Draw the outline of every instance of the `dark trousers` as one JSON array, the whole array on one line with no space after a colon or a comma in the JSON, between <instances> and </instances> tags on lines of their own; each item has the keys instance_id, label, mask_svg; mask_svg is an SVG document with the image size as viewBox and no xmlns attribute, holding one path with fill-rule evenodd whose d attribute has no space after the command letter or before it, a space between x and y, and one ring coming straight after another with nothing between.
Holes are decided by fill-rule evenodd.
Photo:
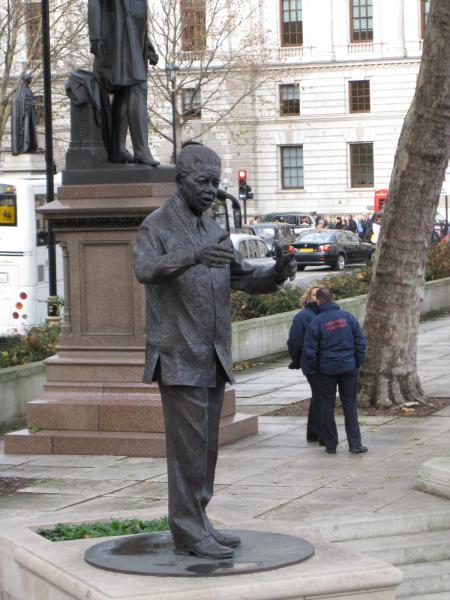
<instances>
[{"instance_id":1,"label":"dark trousers","mask_svg":"<svg viewBox=\"0 0 450 600\"><path fill-rule=\"evenodd\" d=\"M349 448L356 448L361 446L361 436L357 413L357 370L345 373L333 375L326 374L322 372L318 373L319 379L320 393L322 405L323 425L323 433L325 445L329 449L335 449L338 443L338 437L335 419L335 411L336 389L338 387L345 418L345 427Z\"/></svg>"},{"instance_id":2,"label":"dark trousers","mask_svg":"<svg viewBox=\"0 0 450 600\"><path fill-rule=\"evenodd\" d=\"M206 507L213 495L213 489L218 450L219 423L225 388L225 377L222 369L218 365L216 387L208 388L185 386L172 386L159 384L164 413L167 455L169 506L169 524L176 547L200 541L209 535L208 528L209 521L206 515Z\"/></svg>"},{"instance_id":3,"label":"dark trousers","mask_svg":"<svg viewBox=\"0 0 450 600\"><path fill-rule=\"evenodd\" d=\"M306 376L311 389L311 399L309 409L307 424L307 441L323 441L323 427L322 408L320 396L320 388L318 374L312 374Z\"/></svg>"}]
</instances>

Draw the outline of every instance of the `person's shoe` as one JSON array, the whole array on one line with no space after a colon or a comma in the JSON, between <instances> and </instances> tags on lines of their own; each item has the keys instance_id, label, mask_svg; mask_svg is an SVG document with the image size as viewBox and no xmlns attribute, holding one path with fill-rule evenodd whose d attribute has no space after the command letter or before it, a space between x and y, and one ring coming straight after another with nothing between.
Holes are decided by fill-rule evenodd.
<instances>
[{"instance_id":1,"label":"person's shoe","mask_svg":"<svg viewBox=\"0 0 450 600\"><path fill-rule=\"evenodd\" d=\"M182 555L195 555L202 558L209 558L216 559L231 558L234 554L234 550L227 546L222 545L215 540L212 535L208 535L207 537L200 541L188 545L175 547L175 553Z\"/></svg>"},{"instance_id":2,"label":"person's shoe","mask_svg":"<svg viewBox=\"0 0 450 600\"><path fill-rule=\"evenodd\" d=\"M319 439L319 446L325 447L326 445L325 441L323 439Z\"/></svg>"},{"instance_id":3,"label":"person's shoe","mask_svg":"<svg viewBox=\"0 0 450 600\"><path fill-rule=\"evenodd\" d=\"M312 443L318 442L318 438L317 436L313 436L309 435L311 436L307 436L307 442Z\"/></svg>"},{"instance_id":4,"label":"person's shoe","mask_svg":"<svg viewBox=\"0 0 450 600\"><path fill-rule=\"evenodd\" d=\"M241 544L241 540L239 536L234 535L216 530L210 523L208 526L208 530L211 536L221 545L233 548L237 547Z\"/></svg>"},{"instance_id":5,"label":"person's shoe","mask_svg":"<svg viewBox=\"0 0 450 600\"><path fill-rule=\"evenodd\" d=\"M367 453L368 452L368 448L364 446L361 445L361 446L354 448L349 448L349 452L353 454Z\"/></svg>"},{"instance_id":6,"label":"person's shoe","mask_svg":"<svg viewBox=\"0 0 450 600\"><path fill-rule=\"evenodd\" d=\"M326 448L325 451L326 453L331 454L336 454L336 449L334 448Z\"/></svg>"}]
</instances>

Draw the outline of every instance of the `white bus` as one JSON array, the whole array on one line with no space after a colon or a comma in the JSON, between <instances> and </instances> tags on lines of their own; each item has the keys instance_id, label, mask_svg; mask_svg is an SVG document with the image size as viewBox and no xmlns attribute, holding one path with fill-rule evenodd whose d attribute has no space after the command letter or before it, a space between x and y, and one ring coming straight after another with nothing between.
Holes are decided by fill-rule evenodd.
<instances>
[{"instance_id":1,"label":"white bus","mask_svg":"<svg viewBox=\"0 0 450 600\"><path fill-rule=\"evenodd\" d=\"M44 324L47 316L47 299L49 291L48 269L47 228L43 216L36 213L36 209L46 203L46 180L42 177L25 179L1 174L0 179L0 335L22 334L32 327ZM57 245L56 254L57 289L59 297L63 295L62 268L62 257L60 249Z\"/></svg>"}]
</instances>

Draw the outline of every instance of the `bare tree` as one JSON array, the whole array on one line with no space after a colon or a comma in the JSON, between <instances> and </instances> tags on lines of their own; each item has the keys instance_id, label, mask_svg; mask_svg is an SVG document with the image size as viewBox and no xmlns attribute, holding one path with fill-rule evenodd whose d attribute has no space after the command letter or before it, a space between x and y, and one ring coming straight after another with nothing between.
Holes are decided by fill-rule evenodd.
<instances>
[{"instance_id":1,"label":"bare tree","mask_svg":"<svg viewBox=\"0 0 450 600\"><path fill-rule=\"evenodd\" d=\"M172 143L172 115L171 111L172 93L176 97L175 120L178 143L182 138L186 129L201 114L203 126L195 133L189 132L189 137L195 138L228 119L239 105L253 94L267 79L264 63L267 52L265 34L254 15L256 9L253 1L241 2L237 0L150 0L149 35L160 57L159 68L149 70L150 96L150 120L153 131ZM176 84L173 89L167 66L176 65Z\"/></svg>"},{"instance_id":2,"label":"bare tree","mask_svg":"<svg viewBox=\"0 0 450 600\"><path fill-rule=\"evenodd\" d=\"M40 91L42 72L42 60L41 41L42 35L41 12L41 3L18 0L0 0L0 66L0 93L0 141L3 140L10 114L11 97L25 72L30 72L34 80L33 90ZM49 13L50 13L51 35L50 45L51 51L52 75L55 80L61 80L61 75L72 69L89 64L87 37L86 8L83 0L50 0ZM56 105L59 98L56 93Z\"/></svg>"},{"instance_id":3,"label":"bare tree","mask_svg":"<svg viewBox=\"0 0 450 600\"><path fill-rule=\"evenodd\" d=\"M420 304L423 298L425 266L441 187L450 156L450 3L446 0L432 0L423 48L423 55L414 98L404 122L398 145L390 184L389 197L376 253L376 259L368 296L365 326L368 342L366 363L361 371L360 402L362 406L372 405L385 406L412 401L426 401L417 372L416 359Z\"/></svg>"}]
</instances>

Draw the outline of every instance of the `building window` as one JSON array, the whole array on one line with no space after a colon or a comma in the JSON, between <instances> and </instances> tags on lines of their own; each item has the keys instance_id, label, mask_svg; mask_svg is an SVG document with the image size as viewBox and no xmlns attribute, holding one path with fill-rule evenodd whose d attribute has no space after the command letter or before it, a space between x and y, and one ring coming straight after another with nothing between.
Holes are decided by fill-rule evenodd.
<instances>
[{"instance_id":1,"label":"building window","mask_svg":"<svg viewBox=\"0 0 450 600\"><path fill-rule=\"evenodd\" d=\"M349 81L349 87L350 112L370 112L370 81L365 80L363 81Z\"/></svg>"},{"instance_id":2,"label":"building window","mask_svg":"<svg viewBox=\"0 0 450 600\"><path fill-rule=\"evenodd\" d=\"M282 46L301 46L303 43L303 30L302 7L302 0L280 0L281 6L281 34Z\"/></svg>"},{"instance_id":3,"label":"building window","mask_svg":"<svg viewBox=\"0 0 450 600\"><path fill-rule=\"evenodd\" d=\"M188 119L196 119L201 118L201 95L199 89L182 89L182 102L183 116Z\"/></svg>"},{"instance_id":4,"label":"building window","mask_svg":"<svg viewBox=\"0 0 450 600\"><path fill-rule=\"evenodd\" d=\"M200 51L206 49L206 17L205 0L181 0L181 16L182 22L181 26L182 48L183 51Z\"/></svg>"},{"instance_id":5,"label":"building window","mask_svg":"<svg viewBox=\"0 0 450 600\"><path fill-rule=\"evenodd\" d=\"M282 189L300 188L304 187L303 151L303 146L285 146L281 148L281 162L282 184Z\"/></svg>"},{"instance_id":6,"label":"building window","mask_svg":"<svg viewBox=\"0 0 450 600\"><path fill-rule=\"evenodd\" d=\"M372 0L350 0L351 20L351 42L368 42L373 40L373 15Z\"/></svg>"},{"instance_id":7,"label":"building window","mask_svg":"<svg viewBox=\"0 0 450 600\"><path fill-rule=\"evenodd\" d=\"M372 187L374 183L373 147L373 143L354 143L350 145L351 182L351 187Z\"/></svg>"},{"instance_id":8,"label":"building window","mask_svg":"<svg viewBox=\"0 0 450 600\"><path fill-rule=\"evenodd\" d=\"M425 33L425 29L427 24L429 14L430 6L430 0L420 0L421 10L421 37L423 38Z\"/></svg>"},{"instance_id":9,"label":"building window","mask_svg":"<svg viewBox=\"0 0 450 600\"><path fill-rule=\"evenodd\" d=\"M286 84L284 85L280 85L280 115L300 115L300 99L299 84Z\"/></svg>"},{"instance_id":10,"label":"building window","mask_svg":"<svg viewBox=\"0 0 450 600\"><path fill-rule=\"evenodd\" d=\"M35 95L34 98L35 98L36 118L36 124L39 125L43 125L44 123L44 100L43 95Z\"/></svg>"},{"instance_id":11,"label":"building window","mask_svg":"<svg viewBox=\"0 0 450 600\"><path fill-rule=\"evenodd\" d=\"M41 2L30 2L25 5L26 35L27 56L29 60L34 61L41 60L42 54L41 20L42 13L41 8Z\"/></svg>"}]
</instances>

